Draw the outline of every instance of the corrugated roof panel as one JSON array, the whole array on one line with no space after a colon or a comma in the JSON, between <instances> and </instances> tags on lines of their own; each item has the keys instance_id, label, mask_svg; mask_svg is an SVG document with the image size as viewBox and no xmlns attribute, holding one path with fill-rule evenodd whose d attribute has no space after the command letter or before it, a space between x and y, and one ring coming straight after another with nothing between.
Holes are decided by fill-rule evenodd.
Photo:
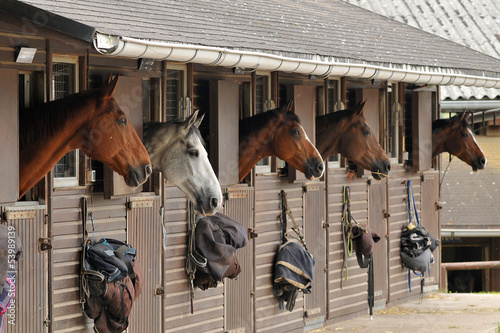
<instances>
[{"instance_id":1,"label":"corrugated roof panel","mask_svg":"<svg viewBox=\"0 0 500 333\"><path fill-rule=\"evenodd\" d=\"M389 2L381 0L348 0L348 2L418 28L464 45L494 57L500 58L500 23L500 3L496 0L470 0L466 1L452 0L394 0ZM471 98L480 99L486 97L494 99L500 96L500 90L480 87L469 87L443 86L441 90L441 99L467 99Z\"/></svg>"}]
</instances>

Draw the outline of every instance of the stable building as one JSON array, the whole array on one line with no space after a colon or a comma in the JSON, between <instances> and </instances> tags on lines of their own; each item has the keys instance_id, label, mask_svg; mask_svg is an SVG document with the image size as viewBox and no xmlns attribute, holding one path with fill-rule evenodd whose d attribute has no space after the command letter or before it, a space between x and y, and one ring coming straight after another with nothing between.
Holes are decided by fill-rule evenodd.
<instances>
[{"instance_id":1,"label":"stable building","mask_svg":"<svg viewBox=\"0 0 500 333\"><path fill-rule=\"evenodd\" d=\"M0 8L0 93L2 97L0 192L1 222L14 226L25 247L24 258L19 264L16 325L7 326L7 332L92 332L92 322L81 312L79 278L83 232L93 230L87 213L91 212L101 235L129 242L137 248L138 258L146 273L145 288L133 308L129 332L300 332L367 313L368 270L359 268L354 256L348 260L349 279L341 278L344 252L341 233L342 186L351 185L353 215L383 237L374 249L375 305L381 309L419 297L419 277L414 275L412 293L408 288L408 270L402 267L400 256L401 229L408 222L406 184L411 179L417 207L424 227L437 238L440 233L439 209L439 161L431 159L431 121L439 117L441 85L463 85L500 88L500 60L341 1L260 1L176 2L60 1L2 0ZM23 198L18 198L19 143L18 110L100 85L113 73L121 76L114 96L139 133L147 120L166 121L187 116L196 108L206 115L201 126L211 161L226 196L222 212L254 231L248 245L237 252L243 270L237 280L229 280L208 291L195 290L194 315L190 313L189 283L184 269L187 250L187 226L192 210L184 194L155 173L146 185L135 190L123 187L118 176L105 166L79 152L68 154L48 175ZM390 177L379 180L338 155L328 159L325 176L312 182L290 168L285 178L279 175L284 162L272 157L262 160L242 183L238 179L238 120L282 105L294 97L294 110L312 141L315 137L315 117L366 101L364 113L372 131L391 159ZM308 246L316 259L312 294L299 295L293 312L279 310L272 286L273 259L281 241L279 192L286 191L289 205L298 224L303 228ZM425 292L438 290L440 253L438 248L430 275L425 280ZM25 51L33 57L21 58Z\"/></svg>"}]
</instances>

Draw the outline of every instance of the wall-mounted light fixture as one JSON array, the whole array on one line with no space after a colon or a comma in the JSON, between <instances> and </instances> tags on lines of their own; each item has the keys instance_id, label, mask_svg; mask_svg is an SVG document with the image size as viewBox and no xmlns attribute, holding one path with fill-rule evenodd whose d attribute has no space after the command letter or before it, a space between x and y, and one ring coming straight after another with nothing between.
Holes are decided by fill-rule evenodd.
<instances>
[{"instance_id":1,"label":"wall-mounted light fixture","mask_svg":"<svg viewBox=\"0 0 500 333\"><path fill-rule=\"evenodd\" d=\"M37 50L36 48L20 47L16 55L16 63L32 63Z\"/></svg>"},{"instance_id":2,"label":"wall-mounted light fixture","mask_svg":"<svg viewBox=\"0 0 500 333\"><path fill-rule=\"evenodd\" d=\"M141 58L140 61L139 66L139 70L151 71L154 61L154 59L146 58Z\"/></svg>"}]
</instances>

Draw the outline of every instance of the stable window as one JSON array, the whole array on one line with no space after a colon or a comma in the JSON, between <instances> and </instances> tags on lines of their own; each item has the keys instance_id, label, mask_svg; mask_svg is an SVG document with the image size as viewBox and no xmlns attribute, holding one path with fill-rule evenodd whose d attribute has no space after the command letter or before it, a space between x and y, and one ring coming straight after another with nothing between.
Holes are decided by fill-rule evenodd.
<instances>
[{"instance_id":1,"label":"stable window","mask_svg":"<svg viewBox=\"0 0 500 333\"><path fill-rule=\"evenodd\" d=\"M166 113L164 121L169 121L185 117L191 114L191 101L186 95L187 88L186 69L184 65L171 65L169 64L167 69L166 92Z\"/></svg>"},{"instance_id":2,"label":"stable window","mask_svg":"<svg viewBox=\"0 0 500 333\"><path fill-rule=\"evenodd\" d=\"M389 83L387 88L388 98L388 107L387 132L387 144L386 151L389 157L392 164L398 164L399 160L401 140L400 141L401 136L402 116L402 105L401 90L400 86L396 83Z\"/></svg>"},{"instance_id":3,"label":"stable window","mask_svg":"<svg viewBox=\"0 0 500 333\"><path fill-rule=\"evenodd\" d=\"M52 77L52 100L57 100L65 97L78 91L78 57L62 56L53 56ZM55 187L66 187L79 185L78 176L78 161L79 151L75 150L68 153L57 162L53 169Z\"/></svg>"}]
</instances>

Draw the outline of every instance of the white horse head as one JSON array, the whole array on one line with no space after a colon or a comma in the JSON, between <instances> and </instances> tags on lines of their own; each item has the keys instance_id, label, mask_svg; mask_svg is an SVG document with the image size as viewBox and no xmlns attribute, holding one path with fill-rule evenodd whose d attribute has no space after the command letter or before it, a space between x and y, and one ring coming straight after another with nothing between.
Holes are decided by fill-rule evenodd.
<instances>
[{"instance_id":1,"label":"white horse head","mask_svg":"<svg viewBox=\"0 0 500 333\"><path fill-rule=\"evenodd\" d=\"M163 123L151 122L144 124L144 144L149 154L153 168L162 172L166 180L180 188L195 205L197 211L203 215L213 215L220 208L222 201L221 187L208 158L201 135L198 128L204 117L198 117L198 110L184 121L174 121Z\"/></svg>"}]
</instances>

